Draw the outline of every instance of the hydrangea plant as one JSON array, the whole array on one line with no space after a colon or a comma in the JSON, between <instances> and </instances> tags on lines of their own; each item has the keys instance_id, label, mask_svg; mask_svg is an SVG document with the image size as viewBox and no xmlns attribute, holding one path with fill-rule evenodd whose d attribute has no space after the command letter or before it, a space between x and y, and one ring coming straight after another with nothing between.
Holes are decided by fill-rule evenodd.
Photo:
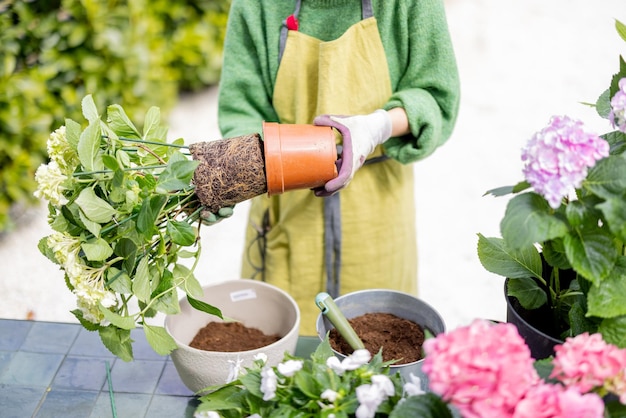
<instances>
[{"instance_id":1,"label":"hydrangea plant","mask_svg":"<svg viewBox=\"0 0 626 418\"><path fill-rule=\"evenodd\" d=\"M208 388L211 392L201 397L195 416L207 418L254 417L349 418L400 417L443 418L457 416L468 418L596 418L621 417L626 411L626 350L604 342L600 334L583 334L568 339L557 348L555 358L534 362L527 346L514 325L475 319L471 324L426 340L424 348L426 354L422 369L429 382L428 393L421 390L420 379L413 375L405 382L399 373L389 373L389 363L383 363L379 352L373 358L367 350L358 350L341 361L334 355L326 339L308 360L286 354L283 363L270 368L262 356L229 383Z\"/></svg>"},{"instance_id":2,"label":"hydrangea plant","mask_svg":"<svg viewBox=\"0 0 626 418\"><path fill-rule=\"evenodd\" d=\"M516 185L491 190L486 193L498 196L513 193L500 224L501 238L479 235L478 256L483 266L489 271L508 278L507 294L516 298L524 308L531 310L548 307L552 317L544 319L556 329L554 337L561 339L586 332L600 332L606 340L622 347L626 346L626 63L620 56L620 69L612 78L609 88L600 96L595 105L597 111L615 130L600 136L590 131L583 122L566 116L554 116L547 126L532 136L522 153L524 180ZM617 33L626 41L626 26L616 20Z\"/></svg>"},{"instance_id":3,"label":"hydrangea plant","mask_svg":"<svg viewBox=\"0 0 626 418\"><path fill-rule=\"evenodd\" d=\"M148 320L159 312L172 315L179 311L179 290L185 293L193 307L221 317L220 310L197 299L202 296L202 288L193 273L201 251L198 232L201 209L194 193L192 178L198 162L188 158L182 138L171 143L166 142L167 130L161 126L159 108L149 108L141 133L118 104L107 107L106 119L100 115L90 94L82 100L82 111L88 123L85 127L70 119L50 135L47 144L50 161L35 172L38 185L36 196L48 201L48 219L53 232L39 242L39 250L64 271L66 284L76 297L78 307L72 312L87 330L98 331L105 346L114 354L127 361L133 358L130 331L142 325L148 342L158 354L167 354L176 348L176 343L163 327L150 324Z\"/></svg>"}]
</instances>

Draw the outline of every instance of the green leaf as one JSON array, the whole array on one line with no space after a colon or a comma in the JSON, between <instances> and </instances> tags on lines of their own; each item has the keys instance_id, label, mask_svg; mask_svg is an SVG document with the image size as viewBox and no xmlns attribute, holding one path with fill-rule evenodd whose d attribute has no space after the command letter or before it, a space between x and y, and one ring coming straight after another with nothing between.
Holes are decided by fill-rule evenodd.
<instances>
[{"instance_id":1,"label":"green leaf","mask_svg":"<svg viewBox=\"0 0 626 418\"><path fill-rule=\"evenodd\" d=\"M132 341L130 334L130 330L122 329L116 327L112 325L98 329L101 340L105 347L115 355L124 361L129 362L133 360Z\"/></svg>"},{"instance_id":2,"label":"green leaf","mask_svg":"<svg viewBox=\"0 0 626 418\"><path fill-rule=\"evenodd\" d=\"M116 134L122 137L133 138L141 138L140 134L121 106L117 104L107 106L107 122Z\"/></svg>"},{"instance_id":3,"label":"green leaf","mask_svg":"<svg viewBox=\"0 0 626 418\"><path fill-rule=\"evenodd\" d=\"M610 273L614 266L617 259L618 253L611 237L599 229L594 231L577 234L567 234L564 241L565 250L568 259L576 271L590 281L597 285Z\"/></svg>"},{"instance_id":4,"label":"green leaf","mask_svg":"<svg viewBox=\"0 0 626 418\"><path fill-rule=\"evenodd\" d=\"M611 231L615 236L620 238L622 241L626 241L626 212L623 207L626 200L626 196L619 197L613 197L598 205L597 206L602 212Z\"/></svg>"},{"instance_id":5,"label":"green leaf","mask_svg":"<svg viewBox=\"0 0 626 418\"><path fill-rule=\"evenodd\" d=\"M144 324L143 328L145 332L146 339L152 348L157 354L162 355L166 355L170 354L174 350L178 348L178 347L173 337L168 334L166 330L162 327L147 325L149 324Z\"/></svg>"},{"instance_id":6,"label":"green leaf","mask_svg":"<svg viewBox=\"0 0 626 418\"><path fill-rule=\"evenodd\" d=\"M538 278L542 278L542 266L541 257L537 249L532 245L522 249L514 250L507 247L503 239L499 238L488 238L478 233L479 238L478 243L478 254L479 260L486 270L504 277L511 278L523 278L531 276Z\"/></svg>"},{"instance_id":7,"label":"green leaf","mask_svg":"<svg viewBox=\"0 0 626 418\"><path fill-rule=\"evenodd\" d=\"M616 19L615 22L615 27L620 37L625 41L626 41L626 25L625 25L620 21Z\"/></svg>"},{"instance_id":8,"label":"green leaf","mask_svg":"<svg viewBox=\"0 0 626 418\"><path fill-rule=\"evenodd\" d=\"M196 229L188 223L183 221L169 220L166 229L171 241L182 246L189 246L193 244L196 240L197 236Z\"/></svg>"},{"instance_id":9,"label":"green leaf","mask_svg":"<svg viewBox=\"0 0 626 418\"><path fill-rule=\"evenodd\" d=\"M102 227L98 222L95 222L91 220L85 215L83 211L79 211L79 217L82 223L84 224L86 229L92 234L96 237L99 237Z\"/></svg>"},{"instance_id":10,"label":"green leaf","mask_svg":"<svg viewBox=\"0 0 626 418\"><path fill-rule=\"evenodd\" d=\"M167 197L162 195L155 195L144 200L137 219L137 230L143 234L148 240L153 234L156 221L167 200Z\"/></svg>"},{"instance_id":11,"label":"green leaf","mask_svg":"<svg viewBox=\"0 0 626 418\"><path fill-rule=\"evenodd\" d=\"M554 369L553 358L544 358L546 359L535 360L533 364L535 369L539 375L543 380L548 380L550 375Z\"/></svg>"},{"instance_id":12,"label":"green leaf","mask_svg":"<svg viewBox=\"0 0 626 418\"><path fill-rule=\"evenodd\" d=\"M84 328L89 331L97 331L101 329L102 327L87 320L83 318L83 313L80 309L76 309L71 311L71 312L77 319ZM66 278L67 280L67 275Z\"/></svg>"},{"instance_id":13,"label":"green leaf","mask_svg":"<svg viewBox=\"0 0 626 418\"><path fill-rule=\"evenodd\" d=\"M613 344L621 348L626 348L626 315L617 317L604 319L599 326L598 330L602 335L604 340L608 343Z\"/></svg>"},{"instance_id":14,"label":"green leaf","mask_svg":"<svg viewBox=\"0 0 626 418\"><path fill-rule=\"evenodd\" d=\"M99 120L99 115L95 103L91 94L87 94L82 100L81 105L83 115L90 123L90 125L95 121Z\"/></svg>"},{"instance_id":15,"label":"green leaf","mask_svg":"<svg viewBox=\"0 0 626 418\"><path fill-rule=\"evenodd\" d=\"M77 147L77 151L80 162L86 171L95 171L102 170L103 166L102 160L100 154L100 140L101 142L99 123L90 123L86 129L81 133Z\"/></svg>"},{"instance_id":16,"label":"green leaf","mask_svg":"<svg viewBox=\"0 0 626 418\"><path fill-rule=\"evenodd\" d=\"M528 278L512 278L507 281L507 295L517 298L520 303L525 309L532 310L540 307L547 303L547 297L546 293L537 283L534 279L526 277Z\"/></svg>"},{"instance_id":17,"label":"green leaf","mask_svg":"<svg viewBox=\"0 0 626 418\"><path fill-rule=\"evenodd\" d=\"M158 130L160 122L160 108L152 106L146 114L144 122L144 127L143 140L149 140L155 137L158 137Z\"/></svg>"},{"instance_id":18,"label":"green leaf","mask_svg":"<svg viewBox=\"0 0 626 418\"><path fill-rule=\"evenodd\" d=\"M195 309L218 317L223 319L223 316L221 310L207 303L197 299L192 298L191 296L187 295L187 299L191 306Z\"/></svg>"},{"instance_id":19,"label":"green leaf","mask_svg":"<svg viewBox=\"0 0 626 418\"><path fill-rule=\"evenodd\" d=\"M150 283L150 274L148 262L148 257L144 256L140 261L137 267L136 273L133 280L133 292L140 301L147 303L150 299L151 294Z\"/></svg>"},{"instance_id":20,"label":"green leaf","mask_svg":"<svg viewBox=\"0 0 626 418\"><path fill-rule=\"evenodd\" d=\"M588 314L594 316L604 318L609 318L624 315L626 315L626 256L620 256L617 261L615 267L607 277L598 284L594 284L590 289L587 296L588 300Z\"/></svg>"},{"instance_id":21,"label":"green leaf","mask_svg":"<svg viewBox=\"0 0 626 418\"><path fill-rule=\"evenodd\" d=\"M505 215L500 224L502 235L508 246L513 249L521 248L565 235L568 230L566 222L557 216L545 200L540 195L530 192L516 196L508 203Z\"/></svg>"},{"instance_id":22,"label":"green leaf","mask_svg":"<svg viewBox=\"0 0 626 418\"><path fill-rule=\"evenodd\" d=\"M171 192L181 190L189 187L195 170L200 162L188 160L184 161L176 161L172 162L171 159L165 170L159 175L156 189L157 193L165 194Z\"/></svg>"},{"instance_id":23,"label":"green leaf","mask_svg":"<svg viewBox=\"0 0 626 418\"><path fill-rule=\"evenodd\" d=\"M626 185L626 162L623 155L616 156L612 155L599 161L590 170L582 186L593 193L606 199L615 198L622 198Z\"/></svg>"},{"instance_id":24,"label":"green leaf","mask_svg":"<svg viewBox=\"0 0 626 418\"><path fill-rule=\"evenodd\" d=\"M38 248L41 253L42 254L51 261L55 264L60 264L58 260L56 258L54 254L54 252L49 246L47 241L49 237L45 236L38 241Z\"/></svg>"},{"instance_id":25,"label":"green leaf","mask_svg":"<svg viewBox=\"0 0 626 418\"><path fill-rule=\"evenodd\" d=\"M113 253L113 251L107 241L101 238L97 238L88 241L81 244L81 248L84 252L86 257L89 261L103 261L108 259Z\"/></svg>"},{"instance_id":26,"label":"green leaf","mask_svg":"<svg viewBox=\"0 0 626 418\"><path fill-rule=\"evenodd\" d=\"M99 304L98 307L100 311L109 322L115 326L122 329L126 330L135 329L135 319L131 316L123 316L118 314Z\"/></svg>"},{"instance_id":27,"label":"green leaf","mask_svg":"<svg viewBox=\"0 0 626 418\"><path fill-rule=\"evenodd\" d=\"M65 119L66 133L66 139L70 145L74 150L77 150L78 145L82 129L80 124L76 122L71 119Z\"/></svg>"},{"instance_id":28,"label":"green leaf","mask_svg":"<svg viewBox=\"0 0 626 418\"><path fill-rule=\"evenodd\" d=\"M451 411L446 403L439 397L433 393L427 393L421 395L408 397L404 402L397 405L390 414L388 418L404 418L409 417L432 418L452 418L453 416Z\"/></svg>"},{"instance_id":29,"label":"green leaf","mask_svg":"<svg viewBox=\"0 0 626 418\"><path fill-rule=\"evenodd\" d=\"M113 171L119 170L120 166L120 165L117 159L110 155L106 154L102 156L103 163L105 167Z\"/></svg>"},{"instance_id":30,"label":"green leaf","mask_svg":"<svg viewBox=\"0 0 626 418\"><path fill-rule=\"evenodd\" d=\"M108 267L106 275L107 273L106 280L107 278L106 286L115 292L122 294L130 294L132 290L132 281L129 275L125 272L114 267Z\"/></svg>"},{"instance_id":31,"label":"green leaf","mask_svg":"<svg viewBox=\"0 0 626 418\"><path fill-rule=\"evenodd\" d=\"M107 202L96 195L93 189L88 187L82 190L76 201L76 202L86 217L94 222L104 224L109 222L116 213L116 210Z\"/></svg>"},{"instance_id":32,"label":"green leaf","mask_svg":"<svg viewBox=\"0 0 626 418\"><path fill-rule=\"evenodd\" d=\"M114 251L116 255L124 258L123 265L122 263L123 268L126 273L131 274L135 267L137 249L137 245L130 239L125 237L119 240L115 246Z\"/></svg>"}]
</instances>

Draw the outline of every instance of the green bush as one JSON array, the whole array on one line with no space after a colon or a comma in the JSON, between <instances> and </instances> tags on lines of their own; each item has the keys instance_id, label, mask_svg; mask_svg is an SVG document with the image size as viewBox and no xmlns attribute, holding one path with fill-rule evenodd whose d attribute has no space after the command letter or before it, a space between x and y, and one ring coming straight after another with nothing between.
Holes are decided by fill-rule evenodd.
<instances>
[{"instance_id":1,"label":"green bush","mask_svg":"<svg viewBox=\"0 0 626 418\"><path fill-rule=\"evenodd\" d=\"M216 83L219 78L223 40L230 0L190 0L182 2L163 0L74 0L29 1L9 0L0 3L0 92L0 169L0 231L10 228L9 209L19 202L33 202L32 193L35 188L34 171L46 158L45 143L49 133L64 123L65 118L81 119L80 102L85 95L92 94L99 109L114 103L122 105L130 117L142 124L139 119L150 106L159 106L165 115L175 104L180 91L197 89Z\"/></svg>"}]
</instances>

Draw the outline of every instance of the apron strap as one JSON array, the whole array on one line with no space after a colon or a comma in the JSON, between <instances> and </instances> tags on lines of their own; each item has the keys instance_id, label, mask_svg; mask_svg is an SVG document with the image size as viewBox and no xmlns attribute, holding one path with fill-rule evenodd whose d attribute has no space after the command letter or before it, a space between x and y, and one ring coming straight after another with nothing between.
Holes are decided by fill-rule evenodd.
<instances>
[{"instance_id":1,"label":"apron strap","mask_svg":"<svg viewBox=\"0 0 626 418\"><path fill-rule=\"evenodd\" d=\"M326 291L331 297L335 298L340 295L341 246L342 242L341 233L341 218L339 193L324 198L324 258L327 278L326 283Z\"/></svg>"},{"instance_id":2,"label":"apron strap","mask_svg":"<svg viewBox=\"0 0 626 418\"><path fill-rule=\"evenodd\" d=\"M294 12L284 20L281 29L279 41L279 64L282 59L286 43L288 32L290 30L297 30L298 21L297 20L301 6L302 0L296 0L296 4ZM371 0L362 0L362 19L364 20L368 18L373 16L373 11L372 4ZM295 27L291 26L295 25Z\"/></svg>"}]
</instances>

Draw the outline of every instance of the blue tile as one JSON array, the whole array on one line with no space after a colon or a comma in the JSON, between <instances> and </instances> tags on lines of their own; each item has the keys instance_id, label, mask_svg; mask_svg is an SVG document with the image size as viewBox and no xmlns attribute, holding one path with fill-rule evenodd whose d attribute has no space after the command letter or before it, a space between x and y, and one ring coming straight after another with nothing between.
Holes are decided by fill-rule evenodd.
<instances>
[{"instance_id":1,"label":"blue tile","mask_svg":"<svg viewBox=\"0 0 626 418\"><path fill-rule=\"evenodd\" d=\"M139 393L151 394L155 389L160 376L164 367L165 361L136 360L132 362L116 361L112 368L111 374L113 387L114 392Z\"/></svg>"},{"instance_id":2,"label":"blue tile","mask_svg":"<svg viewBox=\"0 0 626 418\"><path fill-rule=\"evenodd\" d=\"M66 388L88 390L100 390L106 381L107 375L106 364L108 360L83 357L66 357L57 373L52 385L53 388Z\"/></svg>"},{"instance_id":3,"label":"blue tile","mask_svg":"<svg viewBox=\"0 0 626 418\"><path fill-rule=\"evenodd\" d=\"M192 418L195 411L200 402L195 398L154 395L146 416L152 418Z\"/></svg>"},{"instance_id":4,"label":"blue tile","mask_svg":"<svg viewBox=\"0 0 626 418\"><path fill-rule=\"evenodd\" d=\"M99 392L95 391L85 391L56 389L52 389L47 395L35 416L37 418L82 418L89 417L96 403Z\"/></svg>"},{"instance_id":5,"label":"blue tile","mask_svg":"<svg viewBox=\"0 0 626 418\"><path fill-rule=\"evenodd\" d=\"M16 351L20 348L33 324L31 321L13 320L6 320L4 319L0 321L0 350L7 351Z\"/></svg>"},{"instance_id":6,"label":"blue tile","mask_svg":"<svg viewBox=\"0 0 626 418\"><path fill-rule=\"evenodd\" d=\"M131 337L134 341L132 345L133 345L133 355L134 359L139 360L161 360L165 358L165 357L158 354L154 351L147 341L143 328L138 328L131 330Z\"/></svg>"},{"instance_id":7,"label":"blue tile","mask_svg":"<svg viewBox=\"0 0 626 418\"><path fill-rule=\"evenodd\" d=\"M3 418L18 418L31 417L38 405L44 393L44 389L38 389L30 387L24 387L4 385L0 384L0 410Z\"/></svg>"},{"instance_id":8,"label":"blue tile","mask_svg":"<svg viewBox=\"0 0 626 418\"><path fill-rule=\"evenodd\" d=\"M152 396L147 394L123 393L113 393L113 404L117 415L113 415L113 409L110 396L108 392L104 391L100 393L95 406L89 418L99 418L116 416L120 418L131 418L148 416L146 414Z\"/></svg>"},{"instance_id":9,"label":"blue tile","mask_svg":"<svg viewBox=\"0 0 626 418\"><path fill-rule=\"evenodd\" d=\"M191 390L186 387L180 378L173 362L167 361L154 394L166 395L189 396L193 396L194 394Z\"/></svg>"},{"instance_id":10,"label":"blue tile","mask_svg":"<svg viewBox=\"0 0 626 418\"><path fill-rule=\"evenodd\" d=\"M80 356L86 356L112 359L116 358L103 344L97 331L88 331L81 327L77 337L69 351L69 355Z\"/></svg>"},{"instance_id":11,"label":"blue tile","mask_svg":"<svg viewBox=\"0 0 626 418\"><path fill-rule=\"evenodd\" d=\"M51 354L37 353L17 352L8 366L0 377L0 383L37 387L47 387L52 380L62 361L64 356L60 354Z\"/></svg>"},{"instance_id":12,"label":"blue tile","mask_svg":"<svg viewBox=\"0 0 626 418\"><path fill-rule=\"evenodd\" d=\"M16 352L12 352L0 351L0 377L1 377L4 371L8 366L11 362Z\"/></svg>"},{"instance_id":13,"label":"blue tile","mask_svg":"<svg viewBox=\"0 0 626 418\"><path fill-rule=\"evenodd\" d=\"M76 324L35 322L29 332L28 335L20 349L22 351L49 353L60 353L65 354L71 346L75 339L80 329L80 325Z\"/></svg>"}]
</instances>

